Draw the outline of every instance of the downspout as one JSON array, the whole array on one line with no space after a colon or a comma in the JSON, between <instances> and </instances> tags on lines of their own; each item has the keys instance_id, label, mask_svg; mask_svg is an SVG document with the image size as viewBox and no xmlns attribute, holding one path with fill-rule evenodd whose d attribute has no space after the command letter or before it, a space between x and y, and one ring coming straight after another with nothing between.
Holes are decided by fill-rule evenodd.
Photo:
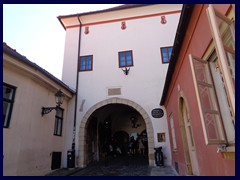
<instances>
[{"instance_id":1,"label":"downspout","mask_svg":"<svg viewBox=\"0 0 240 180\"><path fill-rule=\"evenodd\" d=\"M75 158L76 160L75 155L75 141L76 137L75 139L76 133L76 123L77 113L77 109L78 93L78 85L79 75L78 70L79 62L80 52L81 36L81 26L82 24L80 20L79 15L77 16L79 17L77 17L79 21L80 26L79 29L79 38L78 51L77 64L77 68L76 66L77 70L76 85L76 92L75 103L74 118L73 134L72 149L73 153L74 151L74 168L76 163Z\"/></svg>"}]
</instances>

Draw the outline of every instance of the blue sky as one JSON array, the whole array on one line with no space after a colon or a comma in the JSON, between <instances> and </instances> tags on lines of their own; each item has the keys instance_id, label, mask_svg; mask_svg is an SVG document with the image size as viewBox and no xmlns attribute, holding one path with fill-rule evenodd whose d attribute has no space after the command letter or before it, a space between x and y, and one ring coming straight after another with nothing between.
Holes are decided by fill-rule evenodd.
<instances>
[{"instance_id":1,"label":"blue sky","mask_svg":"<svg viewBox=\"0 0 240 180\"><path fill-rule=\"evenodd\" d=\"M60 23L57 18L59 16L92 11L104 9L120 5L121 4L14 4L3 4L3 42L7 43L11 48L16 49L16 51L22 55L27 57L31 61L37 64L61 80L62 74L63 57L64 51L65 35L65 31Z\"/></svg>"}]
</instances>

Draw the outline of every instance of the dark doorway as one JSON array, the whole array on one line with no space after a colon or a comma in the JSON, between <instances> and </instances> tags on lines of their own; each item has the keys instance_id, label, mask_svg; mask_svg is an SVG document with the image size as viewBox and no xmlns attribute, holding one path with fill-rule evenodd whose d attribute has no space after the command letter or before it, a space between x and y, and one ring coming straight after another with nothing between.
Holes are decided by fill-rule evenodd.
<instances>
[{"instance_id":1,"label":"dark doorway","mask_svg":"<svg viewBox=\"0 0 240 180\"><path fill-rule=\"evenodd\" d=\"M87 157L86 161L88 165L89 164L97 160L97 127L98 119L95 117L93 117L88 123L87 127L86 138L86 145Z\"/></svg>"},{"instance_id":2,"label":"dark doorway","mask_svg":"<svg viewBox=\"0 0 240 180\"><path fill-rule=\"evenodd\" d=\"M145 155L148 154L148 139L146 129L144 130L140 133L140 136L139 136L143 144L144 148L144 153Z\"/></svg>"},{"instance_id":3,"label":"dark doorway","mask_svg":"<svg viewBox=\"0 0 240 180\"><path fill-rule=\"evenodd\" d=\"M52 159L51 170L57 169L61 168L61 157L62 153L60 152L52 152Z\"/></svg>"},{"instance_id":4,"label":"dark doorway","mask_svg":"<svg viewBox=\"0 0 240 180\"><path fill-rule=\"evenodd\" d=\"M116 131L118 132L114 133L113 137L115 141L115 146L120 148L121 150L122 155L127 155L128 151L128 147L129 137L128 133L124 131Z\"/></svg>"},{"instance_id":5,"label":"dark doorway","mask_svg":"<svg viewBox=\"0 0 240 180\"><path fill-rule=\"evenodd\" d=\"M114 158L119 160L119 158L125 159L129 154L129 145L130 135L133 133L140 134L144 134L143 131L146 132L146 125L144 120L142 116L133 108L127 105L119 104L110 104L112 105L107 105L100 108L93 112L89 118L86 124L86 147L86 164L88 165L92 163L92 162L103 161L107 158L114 161ZM139 154L137 149L135 154ZM133 127L133 118L135 125ZM135 140L138 141L138 139Z\"/></svg>"}]
</instances>

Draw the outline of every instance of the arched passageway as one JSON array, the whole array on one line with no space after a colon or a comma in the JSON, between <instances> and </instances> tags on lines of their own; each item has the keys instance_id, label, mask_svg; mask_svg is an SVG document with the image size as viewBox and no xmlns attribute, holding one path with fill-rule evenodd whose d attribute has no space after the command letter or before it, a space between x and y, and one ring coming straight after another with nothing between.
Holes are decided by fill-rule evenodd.
<instances>
[{"instance_id":1,"label":"arched passageway","mask_svg":"<svg viewBox=\"0 0 240 180\"><path fill-rule=\"evenodd\" d=\"M153 129L151 121L148 115L144 109L134 102L129 100L117 98L112 98L103 101L96 104L87 111L82 120L80 126L78 137L78 143L79 153L78 164L80 167L84 167L90 163L94 161L98 161L104 159L104 154L107 150L111 142L115 148L118 147L123 155L128 152L129 137L134 136L136 141L142 138L140 134L146 134L145 140L147 139L146 155L148 155L148 159L149 165L154 165L154 150L153 133ZM138 153L137 149L135 153Z\"/></svg>"}]
</instances>

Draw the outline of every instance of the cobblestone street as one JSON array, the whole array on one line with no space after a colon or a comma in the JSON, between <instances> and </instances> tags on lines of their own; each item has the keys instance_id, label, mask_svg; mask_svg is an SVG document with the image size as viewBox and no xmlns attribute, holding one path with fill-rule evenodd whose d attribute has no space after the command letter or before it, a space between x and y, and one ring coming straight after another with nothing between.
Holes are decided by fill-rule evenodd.
<instances>
[{"instance_id":1,"label":"cobblestone street","mask_svg":"<svg viewBox=\"0 0 240 180\"><path fill-rule=\"evenodd\" d=\"M58 170L52 173L47 175L48 176L179 176L173 168L168 166L164 167L150 167L147 162L148 160L147 156L133 156L127 157L123 157L109 158L109 161L95 163L85 168L77 168L72 170L64 169Z\"/></svg>"}]
</instances>

